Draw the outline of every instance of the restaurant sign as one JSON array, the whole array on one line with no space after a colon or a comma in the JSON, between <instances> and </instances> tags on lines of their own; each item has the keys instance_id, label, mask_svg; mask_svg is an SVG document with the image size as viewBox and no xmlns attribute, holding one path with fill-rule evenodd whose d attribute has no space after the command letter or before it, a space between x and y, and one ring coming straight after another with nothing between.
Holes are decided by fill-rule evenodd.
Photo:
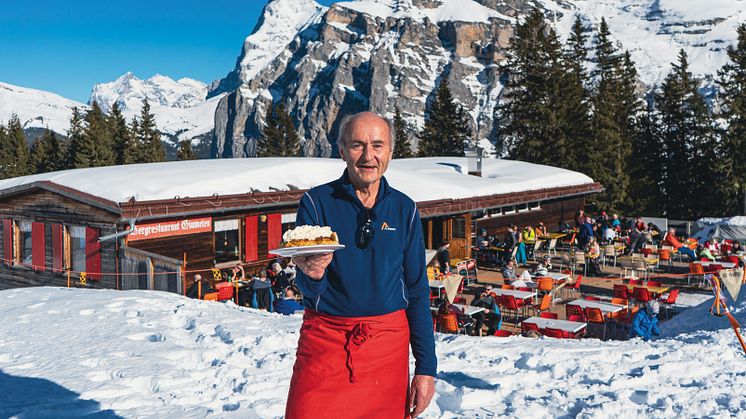
<instances>
[{"instance_id":1,"label":"restaurant sign","mask_svg":"<svg viewBox=\"0 0 746 419\"><path fill-rule=\"evenodd\" d=\"M129 241L149 239L192 234L208 232L212 232L212 217L205 217L207 218L188 219L149 224L135 225L134 231L127 236Z\"/></svg>"}]
</instances>

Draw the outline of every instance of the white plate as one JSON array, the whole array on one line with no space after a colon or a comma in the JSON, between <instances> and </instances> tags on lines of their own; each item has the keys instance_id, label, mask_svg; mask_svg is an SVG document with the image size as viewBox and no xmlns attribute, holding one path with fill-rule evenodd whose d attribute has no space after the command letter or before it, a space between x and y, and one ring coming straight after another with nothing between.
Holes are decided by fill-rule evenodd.
<instances>
[{"instance_id":1,"label":"white plate","mask_svg":"<svg viewBox=\"0 0 746 419\"><path fill-rule=\"evenodd\" d=\"M325 245L303 246L279 248L271 250L268 253L286 257L321 254L330 253L345 248L345 246L340 244L334 244L330 245Z\"/></svg>"}]
</instances>

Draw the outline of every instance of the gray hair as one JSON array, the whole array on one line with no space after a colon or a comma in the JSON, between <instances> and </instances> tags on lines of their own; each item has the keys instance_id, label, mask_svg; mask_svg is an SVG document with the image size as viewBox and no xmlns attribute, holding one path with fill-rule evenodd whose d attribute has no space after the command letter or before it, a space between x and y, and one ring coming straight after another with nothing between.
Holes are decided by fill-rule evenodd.
<instances>
[{"instance_id":1,"label":"gray hair","mask_svg":"<svg viewBox=\"0 0 746 419\"><path fill-rule=\"evenodd\" d=\"M339 128L337 139L337 145L339 151L344 147L345 143L345 138L349 124L352 120L363 112L359 112L361 113L352 114L344 116L340 123ZM396 135L393 122L392 120L386 117L376 113L372 112L375 115L385 121L389 129L390 137L391 149L393 152L396 140Z\"/></svg>"}]
</instances>

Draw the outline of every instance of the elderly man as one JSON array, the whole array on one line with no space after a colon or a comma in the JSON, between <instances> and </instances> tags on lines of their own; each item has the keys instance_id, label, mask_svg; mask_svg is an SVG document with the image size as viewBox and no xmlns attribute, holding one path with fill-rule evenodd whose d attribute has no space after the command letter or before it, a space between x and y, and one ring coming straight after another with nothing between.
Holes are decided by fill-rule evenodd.
<instances>
[{"instance_id":1,"label":"elderly man","mask_svg":"<svg viewBox=\"0 0 746 419\"><path fill-rule=\"evenodd\" d=\"M394 141L391 121L372 113L365 112L343 119L337 146L347 168L338 180L311 189L301 198L296 224L330 226L346 247L336 253L292 258L298 268L296 283L304 294L305 312L286 409L286 418L353 417L415 417L424 411L433 396L436 365L424 252L424 242L419 214L413 201L402 193L392 188L383 177L393 153ZM410 342L415 359L415 372L410 386L408 371Z\"/></svg>"}]
</instances>

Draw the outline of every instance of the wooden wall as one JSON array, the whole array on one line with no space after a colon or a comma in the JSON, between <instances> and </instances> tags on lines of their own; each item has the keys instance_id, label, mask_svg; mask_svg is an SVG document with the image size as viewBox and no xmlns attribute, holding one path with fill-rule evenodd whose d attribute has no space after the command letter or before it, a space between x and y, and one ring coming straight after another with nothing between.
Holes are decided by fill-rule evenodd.
<instances>
[{"instance_id":1,"label":"wooden wall","mask_svg":"<svg viewBox=\"0 0 746 419\"><path fill-rule=\"evenodd\" d=\"M553 232L558 231L561 218L572 225L574 217L578 210L584 207L585 197L579 197L562 200L556 200L541 203L541 208L537 210L528 211L512 215L506 215L488 218L481 218L475 221L475 228L474 232L478 235L480 230L483 228L487 229L489 235L494 235L500 240L507 231L507 227L512 224L516 224L520 227L530 225L535 227L540 221L544 223L549 232Z\"/></svg>"},{"instance_id":2,"label":"wooden wall","mask_svg":"<svg viewBox=\"0 0 746 419\"><path fill-rule=\"evenodd\" d=\"M86 226L99 229L101 237L115 232L114 224L118 218L118 215L48 191L36 190L21 195L16 195L0 200L0 219L10 218L15 221L26 220L45 223L45 271L35 271L29 267L0 265L0 289L34 286L67 286L67 277L65 273L53 273L51 224L62 224ZM116 242L111 240L101 243L101 268L103 273L116 272ZM116 277L104 275L100 281L87 281L90 288L116 288ZM79 281L77 277L72 280L73 285Z\"/></svg>"}]
</instances>

